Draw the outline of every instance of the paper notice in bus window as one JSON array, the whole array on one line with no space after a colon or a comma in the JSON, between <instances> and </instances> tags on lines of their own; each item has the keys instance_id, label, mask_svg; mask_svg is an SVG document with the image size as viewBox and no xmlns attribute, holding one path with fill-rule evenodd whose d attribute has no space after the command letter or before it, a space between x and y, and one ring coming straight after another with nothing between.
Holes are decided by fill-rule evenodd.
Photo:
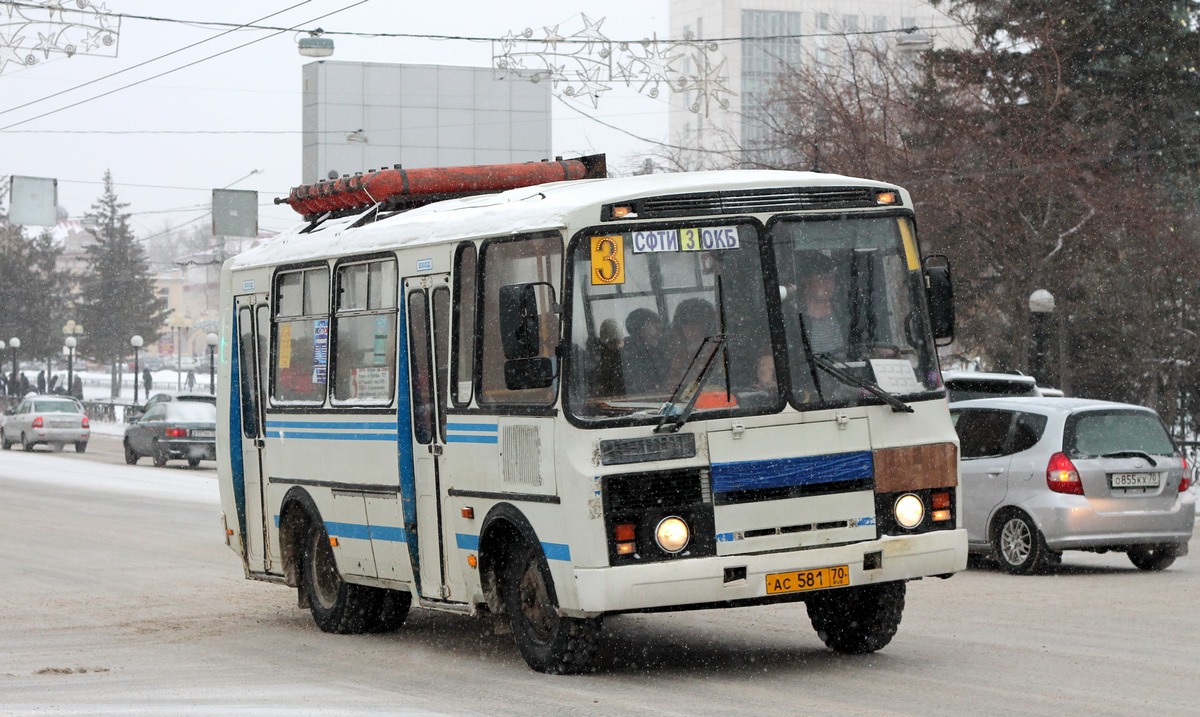
<instances>
[{"instance_id":1,"label":"paper notice in bus window","mask_svg":"<svg viewBox=\"0 0 1200 717\"><path fill-rule=\"evenodd\" d=\"M701 227L699 228L687 228L679 231L681 251L707 251L739 248L739 239L737 227Z\"/></svg>"},{"instance_id":2,"label":"paper notice in bus window","mask_svg":"<svg viewBox=\"0 0 1200 717\"><path fill-rule=\"evenodd\" d=\"M624 236L620 235L600 236L591 238L591 284L596 285L608 285L621 284L625 283L624 264Z\"/></svg>"},{"instance_id":3,"label":"paper notice in bus window","mask_svg":"<svg viewBox=\"0 0 1200 717\"><path fill-rule=\"evenodd\" d=\"M924 388L917 379L911 363L905 359L871 359L870 363L876 382L881 389L890 393L910 393L923 391Z\"/></svg>"},{"instance_id":4,"label":"paper notice in bus window","mask_svg":"<svg viewBox=\"0 0 1200 717\"><path fill-rule=\"evenodd\" d=\"M355 369L352 377L351 398L382 399L389 399L389 370L385 367L366 367Z\"/></svg>"},{"instance_id":5,"label":"paper notice in bus window","mask_svg":"<svg viewBox=\"0 0 1200 717\"><path fill-rule=\"evenodd\" d=\"M291 367L291 327L290 323L280 323L278 329L279 335L278 358L278 368L285 369Z\"/></svg>"}]
</instances>

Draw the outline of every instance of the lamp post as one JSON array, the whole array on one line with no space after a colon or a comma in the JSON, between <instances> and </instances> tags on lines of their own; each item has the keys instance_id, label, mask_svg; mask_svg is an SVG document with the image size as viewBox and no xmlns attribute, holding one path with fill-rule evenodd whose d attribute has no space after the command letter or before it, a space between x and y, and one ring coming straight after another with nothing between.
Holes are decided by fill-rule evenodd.
<instances>
[{"instance_id":1,"label":"lamp post","mask_svg":"<svg viewBox=\"0 0 1200 717\"><path fill-rule=\"evenodd\" d=\"M0 340L0 356L1 356L6 347L6 343L2 340ZM3 393L7 394L11 394L12 389L7 386L7 380L4 384L6 388ZM3 370L0 366L0 374L3 374Z\"/></svg>"},{"instance_id":2,"label":"lamp post","mask_svg":"<svg viewBox=\"0 0 1200 717\"><path fill-rule=\"evenodd\" d=\"M1038 289L1031 293L1028 304L1030 312L1031 328L1031 338L1029 368L1031 373L1040 385L1051 386L1047 369L1048 342L1049 334L1047 326L1049 318L1055 307L1055 301L1053 295L1045 289Z\"/></svg>"},{"instance_id":3,"label":"lamp post","mask_svg":"<svg viewBox=\"0 0 1200 717\"><path fill-rule=\"evenodd\" d=\"M68 366L67 391L70 392L73 381L73 356L77 343L77 339L73 336L67 336L64 340L64 345L67 350Z\"/></svg>"},{"instance_id":4,"label":"lamp post","mask_svg":"<svg viewBox=\"0 0 1200 717\"><path fill-rule=\"evenodd\" d=\"M215 395L215 351L220 339L217 334L211 332L206 335L206 340L209 350L210 378L210 394Z\"/></svg>"},{"instance_id":5,"label":"lamp post","mask_svg":"<svg viewBox=\"0 0 1200 717\"><path fill-rule=\"evenodd\" d=\"M138 387L140 379L139 362L139 352L144 343L143 338L139 335L135 335L130 339L130 343L133 347L135 352L135 362L133 374L134 391L133 404L136 406L139 402L139 394Z\"/></svg>"},{"instance_id":6,"label":"lamp post","mask_svg":"<svg viewBox=\"0 0 1200 717\"><path fill-rule=\"evenodd\" d=\"M18 355L18 350L21 344L20 338L12 337L9 341L9 346L12 351L12 357L13 371L12 376L14 384L19 384ZM14 385L14 390L19 390L19 385Z\"/></svg>"},{"instance_id":7,"label":"lamp post","mask_svg":"<svg viewBox=\"0 0 1200 717\"><path fill-rule=\"evenodd\" d=\"M83 327L75 322L73 319L69 319L62 328L62 332L64 336L64 345L68 350L68 376L65 388L70 395L73 387L73 356L78 340L79 336L83 334Z\"/></svg>"}]
</instances>

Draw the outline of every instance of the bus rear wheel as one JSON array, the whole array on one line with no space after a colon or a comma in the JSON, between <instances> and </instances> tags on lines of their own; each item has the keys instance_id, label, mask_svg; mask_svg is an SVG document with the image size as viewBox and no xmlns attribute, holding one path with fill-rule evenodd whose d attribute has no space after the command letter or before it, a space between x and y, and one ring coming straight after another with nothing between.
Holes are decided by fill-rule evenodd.
<instances>
[{"instance_id":1,"label":"bus rear wheel","mask_svg":"<svg viewBox=\"0 0 1200 717\"><path fill-rule=\"evenodd\" d=\"M899 628L905 601L906 583L897 581L827 591L810 596L807 601L807 608L811 623L821 639L830 649L843 654L865 654L877 651L889 644Z\"/></svg>"},{"instance_id":2,"label":"bus rear wheel","mask_svg":"<svg viewBox=\"0 0 1200 717\"><path fill-rule=\"evenodd\" d=\"M356 634L368 632L387 632L396 630L403 624L411 603L411 594L344 582L339 573L328 535L322 524L318 522L310 527L306 536L302 563L303 585L314 621L322 631L338 634Z\"/></svg>"},{"instance_id":3,"label":"bus rear wheel","mask_svg":"<svg viewBox=\"0 0 1200 717\"><path fill-rule=\"evenodd\" d=\"M577 674L593 670L601 629L601 618L571 618L559 614L551 576L541 546L523 543L507 561L501 586L503 601L519 651L529 666L536 671L551 674Z\"/></svg>"}]
</instances>

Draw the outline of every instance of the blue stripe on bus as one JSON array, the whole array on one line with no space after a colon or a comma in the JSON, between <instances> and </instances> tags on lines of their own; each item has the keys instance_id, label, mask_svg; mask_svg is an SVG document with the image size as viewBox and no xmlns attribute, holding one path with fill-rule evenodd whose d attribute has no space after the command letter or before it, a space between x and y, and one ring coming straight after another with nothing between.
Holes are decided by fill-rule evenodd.
<instances>
[{"instance_id":1,"label":"blue stripe on bus","mask_svg":"<svg viewBox=\"0 0 1200 717\"><path fill-rule=\"evenodd\" d=\"M328 534L332 537L365 540L375 540L397 542L407 542L408 538L405 529L399 527L385 526L371 526L355 523L327 522L325 526Z\"/></svg>"},{"instance_id":2,"label":"blue stripe on bus","mask_svg":"<svg viewBox=\"0 0 1200 717\"><path fill-rule=\"evenodd\" d=\"M293 421L269 420L265 423L267 428L281 428L294 429L299 428L336 429L346 430L351 429L380 430L397 431L397 425L396 421L371 421L349 422L315 421Z\"/></svg>"},{"instance_id":3,"label":"blue stripe on bus","mask_svg":"<svg viewBox=\"0 0 1200 717\"><path fill-rule=\"evenodd\" d=\"M873 478L873 464L871 451L845 453L756 461L717 463L712 464L712 490L719 493L750 490L803 486Z\"/></svg>"},{"instance_id":4,"label":"blue stripe on bus","mask_svg":"<svg viewBox=\"0 0 1200 717\"><path fill-rule=\"evenodd\" d=\"M542 542L541 545L545 557L549 560L570 561L570 550L569 545L556 543ZM479 536L470 534L456 533L455 536L457 547L462 550L478 551L479 547Z\"/></svg>"},{"instance_id":5,"label":"blue stripe on bus","mask_svg":"<svg viewBox=\"0 0 1200 717\"><path fill-rule=\"evenodd\" d=\"M447 430L478 432L498 432L499 428L497 424L456 423L446 423Z\"/></svg>"},{"instance_id":6,"label":"blue stripe on bus","mask_svg":"<svg viewBox=\"0 0 1200 717\"><path fill-rule=\"evenodd\" d=\"M340 440L367 441L391 441L397 438L397 433L362 433L340 432L314 432L292 431L266 431L265 438L288 439Z\"/></svg>"},{"instance_id":7,"label":"blue stripe on bus","mask_svg":"<svg viewBox=\"0 0 1200 717\"><path fill-rule=\"evenodd\" d=\"M232 327L230 345L230 371L228 404L229 408L227 429L230 440L230 447L228 452L238 528L243 542L243 558L248 557L247 549L249 544L247 528L245 485L245 468L243 456L243 437L240 377L240 322L236 302L233 308Z\"/></svg>"},{"instance_id":8,"label":"blue stripe on bus","mask_svg":"<svg viewBox=\"0 0 1200 717\"><path fill-rule=\"evenodd\" d=\"M494 435L459 435L447 433L446 440L447 443L467 443L490 444L498 444L498 436Z\"/></svg>"}]
</instances>

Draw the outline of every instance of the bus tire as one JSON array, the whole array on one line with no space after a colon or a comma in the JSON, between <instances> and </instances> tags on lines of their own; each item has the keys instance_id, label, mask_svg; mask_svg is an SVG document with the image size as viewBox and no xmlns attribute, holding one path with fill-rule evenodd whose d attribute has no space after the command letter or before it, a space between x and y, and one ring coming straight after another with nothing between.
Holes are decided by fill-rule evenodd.
<instances>
[{"instance_id":1,"label":"bus tire","mask_svg":"<svg viewBox=\"0 0 1200 717\"><path fill-rule=\"evenodd\" d=\"M379 588L370 588L373 594L368 631L374 633L385 633L397 631L404 623L411 607L412 596L409 592Z\"/></svg>"},{"instance_id":2,"label":"bus tire","mask_svg":"<svg viewBox=\"0 0 1200 717\"><path fill-rule=\"evenodd\" d=\"M338 572L328 535L321 522L316 522L310 526L306 535L302 559L302 567L305 592L314 621L322 631L337 634L357 634L371 631L377 621L377 604L373 588L345 582Z\"/></svg>"},{"instance_id":3,"label":"bus tire","mask_svg":"<svg viewBox=\"0 0 1200 717\"><path fill-rule=\"evenodd\" d=\"M594 669L601 629L601 618L571 618L559 614L551 576L542 550L538 544L520 543L515 552L506 562L501 586L503 603L508 615L515 641L522 656L530 667L539 672L551 674L579 674Z\"/></svg>"},{"instance_id":4,"label":"bus tire","mask_svg":"<svg viewBox=\"0 0 1200 717\"><path fill-rule=\"evenodd\" d=\"M810 596L806 602L810 620L819 637L831 649L842 654L865 654L874 652L888 645L899 628L905 601L906 585L902 580L826 591Z\"/></svg>"}]
</instances>

